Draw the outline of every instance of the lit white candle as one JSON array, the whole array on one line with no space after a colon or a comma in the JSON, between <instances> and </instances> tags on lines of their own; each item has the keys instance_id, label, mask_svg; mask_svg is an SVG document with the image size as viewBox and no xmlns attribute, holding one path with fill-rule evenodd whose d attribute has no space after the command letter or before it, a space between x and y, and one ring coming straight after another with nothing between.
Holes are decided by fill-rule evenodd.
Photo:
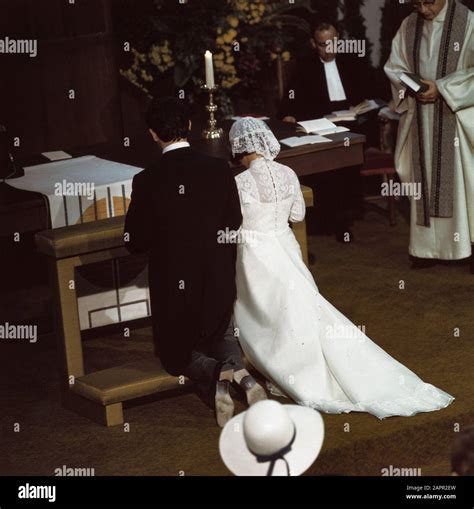
<instances>
[{"instance_id":1,"label":"lit white candle","mask_svg":"<svg viewBox=\"0 0 474 509\"><path fill-rule=\"evenodd\" d=\"M213 56L211 52L210 51L206 51L205 56L205 66L206 84L208 88L213 88L215 85L214 73L213 60Z\"/></svg>"}]
</instances>

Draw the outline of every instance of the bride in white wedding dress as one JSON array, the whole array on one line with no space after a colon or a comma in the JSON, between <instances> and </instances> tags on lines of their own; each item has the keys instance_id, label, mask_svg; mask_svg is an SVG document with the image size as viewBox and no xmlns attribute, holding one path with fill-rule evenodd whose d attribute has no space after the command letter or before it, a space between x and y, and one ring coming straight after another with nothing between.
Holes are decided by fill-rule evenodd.
<instances>
[{"instance_id":1,"label":"bride in white wedding dress","mask_svg":"<svg viewBox=\"0 0 474 509\"><path fill-rule=\"evenodd\" d=\"M368 412L381 419L391 416L410 416L420 412L439 410L449 405L455 399L445 392L421 380L418 376L389 355L366 336L320 294L311 274L303 262L300 248L289 226L289 222L303 221L305 214L305 205L297 176L291 169L274 161L280 149L280 145L266 123L252 118L244 118L234 123L229 134L233 154L248 168L236 177L243 217L236 267L237 295L234 311L235 323L239 331L241 345L248 360L270 383L271 391L275 394L282 393L300 404L328 413L356 412Z\"/></svg>"}]
</instances>

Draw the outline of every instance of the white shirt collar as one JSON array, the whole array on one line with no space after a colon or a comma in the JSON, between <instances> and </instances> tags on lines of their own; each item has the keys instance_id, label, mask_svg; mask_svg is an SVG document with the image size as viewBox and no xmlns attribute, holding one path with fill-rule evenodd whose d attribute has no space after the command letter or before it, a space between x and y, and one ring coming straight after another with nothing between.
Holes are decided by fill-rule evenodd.
<instances>
[{"instance_id":1,"label":"white shirt collar","mask_svg":"<svg viewBox=\"0 0 474 509\"><path fill-rule=\"evenodd\" d=\"M335 58L330 61L327 61L323 60L320 56L320 60L323 64L327 65L334 64L336 63L336 58Z\"/></svg>"},{"instance_id":2,"label":"white shirt collar","mask_svg":"<svg viewBox=\"0 0 474 509\"><path fill-rule=\"evenodd\" d=\"M170 151L187 147L191 147L190 146L189 142L185 141L179 141L181 142L176 142L169 145L164 148L163 147L162 154L164 154Z\"/></svg>"},{"instance_id":3,"label":"white shirt collar","mask_svg":"<svg viewBox=\"0 0 474 509\"><path fill-rule=\"evenodd\" d=\"M445 20L448 6L449 0L446 0L444 7L441 10L438 14L431 22L444 22Z\"/></svg>"},{"instance_id":4,"label":"white shirt collar","mask_svg":"<svg viewBox=\"0 0 474 509\"><path fill-rule=\"evenodd\" d=\"M336 59L331 60L333 61L327 62L323 61L327 87L329 96L331 102L339 101L343 101L347 100L344 88L337 65Z\"/></svg>"}]
</instances>

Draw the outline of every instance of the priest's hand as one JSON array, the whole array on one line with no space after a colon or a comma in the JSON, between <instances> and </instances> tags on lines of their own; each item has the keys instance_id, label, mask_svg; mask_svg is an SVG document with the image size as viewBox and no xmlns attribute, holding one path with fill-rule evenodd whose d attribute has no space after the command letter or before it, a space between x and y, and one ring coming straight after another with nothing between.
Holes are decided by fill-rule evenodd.
<instances>
[{"instance_id":1,"label":"priest's hand","mask_svg":"<svg viewBox=\"0 0 474 509\"><path fill-rule=\"evenodd\" d=\"M292 116L286 116L283 118L283 122L292 123L296 123L296 118Z\"/></svg>"},{"instance_id":2,"label":"priest's hand","mask_svg":"<svg viewBox=\"0 0 474 509\"><path fill-rule=\"evenodd\" d=\"M425 104L434 102L440 97L440 93L438 89L435 81L421 79L421 81L429 87L428 90L423 93L418 93L416 96L418 101Z\"/></svg>"}]
</instances>

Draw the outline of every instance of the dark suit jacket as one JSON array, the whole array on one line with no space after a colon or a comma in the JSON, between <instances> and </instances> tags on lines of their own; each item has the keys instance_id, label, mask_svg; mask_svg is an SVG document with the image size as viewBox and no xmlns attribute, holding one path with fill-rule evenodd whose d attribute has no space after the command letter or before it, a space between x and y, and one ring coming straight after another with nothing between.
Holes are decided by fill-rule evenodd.
<instances>
[{"instance_id":1,"label":"dark suit jacket","mask_svg":"<svg viewBox=\"0 0 474 509\"><path fill-rule=\"evenodd\" d=\"M134 177L131 201L125 221L125 233L129 234L128 249L132 252L149 252L149 278L155 351L167 371L174 375L182 374L182 369L188 364L192 349L206 350L206 343L223 334L230 320L236 294L235 277L236 244L218 244L218 231L227 229L236 230L241 226L242 219L238 193L232 171L224 160L208 157L195 152L190 148L181 148L166 153L156 162Z\"/></svg>"},{"instance_id":2,"label":"dark suit jacket","mask_svg":"<svg viewBox=\"0 0 474 509\"><path fill-rule=\"evenodd\" d=\"M314 50L311 54L299 61L288 88L295 91L294 99L289 98L288 91L285 95L280 107L280 118L287 116L293 116L299 121L309 120L319 118L338 110L345 109L356 105L365 99L371 94L368 90L368 67L364 59L352 54L341 54L336 57L337 66L346 95L348 101L330 102L324 67L317 53Z\"/></svg>"}]
</instances>

